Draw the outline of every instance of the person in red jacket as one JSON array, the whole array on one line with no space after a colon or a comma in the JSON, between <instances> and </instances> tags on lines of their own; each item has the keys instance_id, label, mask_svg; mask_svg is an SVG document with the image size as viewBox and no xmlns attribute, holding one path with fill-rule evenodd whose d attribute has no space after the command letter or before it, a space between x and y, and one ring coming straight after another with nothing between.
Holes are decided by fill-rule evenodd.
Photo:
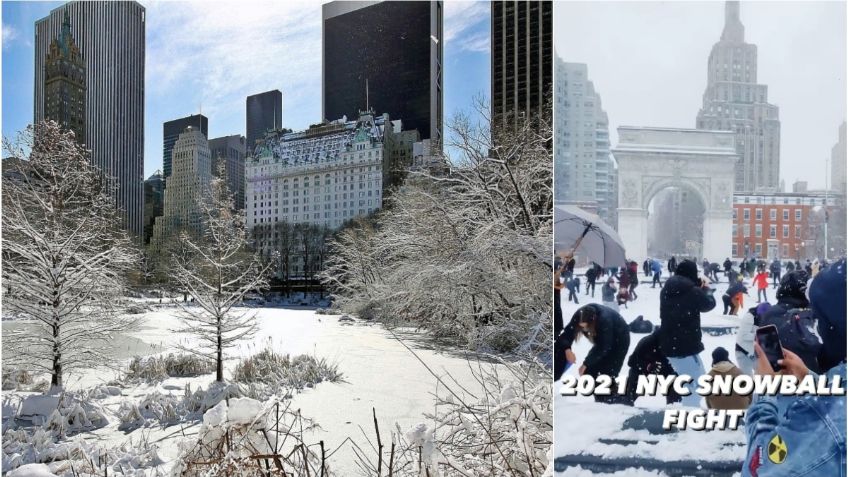
<instances>
[{"instance_id":1,"label":"person in red jacket","mask_svg":"<svg viewBox=\"0 0 848 477\"><path fill-rule=\"evenodd\" d=\"M768 274L764 268L760 268L757 273L752 283L757 287L757 304L767 300Z\"/></svg>"}]
</instances>

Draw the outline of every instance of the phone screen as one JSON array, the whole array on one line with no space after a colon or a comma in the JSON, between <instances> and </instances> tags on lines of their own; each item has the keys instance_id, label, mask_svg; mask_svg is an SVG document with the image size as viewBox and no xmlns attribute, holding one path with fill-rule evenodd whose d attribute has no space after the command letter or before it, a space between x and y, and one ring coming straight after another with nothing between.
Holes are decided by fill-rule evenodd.
<instances>
[{"instance_id":1,"label":"phone screen","mask_svg":"<svg viewBox=\"0 0 848 477\"><path fill-rule=\"evenodd\" d=\"M784 359L784 354L780 342L777 329L775 325L768 325L768 326L757 328L756 335L758 343L765 354L774 371L777 372L781 370L778 360Z\"/></svg>"}]
</instances>

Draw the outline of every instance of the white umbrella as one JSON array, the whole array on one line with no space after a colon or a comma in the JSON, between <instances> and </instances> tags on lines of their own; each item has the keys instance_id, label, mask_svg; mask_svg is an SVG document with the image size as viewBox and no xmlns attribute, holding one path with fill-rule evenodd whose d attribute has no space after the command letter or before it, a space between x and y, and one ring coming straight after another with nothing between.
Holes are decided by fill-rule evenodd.
<instances>
[{"instance_id":1,"label":"white umbrella","mask_svg":"<svg viewBox=\"0 0 848 477\"><path fill-rule=\"evenodd\" d=\"M566 251L573 253L579 252L588 257L588 259L604 267L619 267L626 264L626 257L624 247L620 238L615 230L596 215L587 212L573 205L559 205L554 207L554 232L555 248L557 252Z\"/></svg>"}]
</instances>

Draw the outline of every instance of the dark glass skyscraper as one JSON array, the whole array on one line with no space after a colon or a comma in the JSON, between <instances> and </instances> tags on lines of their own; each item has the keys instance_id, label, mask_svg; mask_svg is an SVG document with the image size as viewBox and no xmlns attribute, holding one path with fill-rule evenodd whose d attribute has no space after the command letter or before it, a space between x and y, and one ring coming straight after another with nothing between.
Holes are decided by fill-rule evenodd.
<instances>
[{"instance_id":1,"label":"dark glass skyscraper","mask_svg":"<svg viewBox=\"0 0 848 477\"><path fill-rule=\"evenodd\" d=\"M349 120L358 117L358 112L370 106L377 114L388 113L392 118L401 119L405 130L417 129L422 139L441 141L443 108L442 79L443 3L439 1L336 2L323 4L323 82L322 107L324 119L333 120L346 116Z\"/></svg>"},{"instance_id":2,"label":"dark glass skyscraper","mask_svg":"<svg viewBox=\"0 0 848 477\"><path fill-rule=\"evenodd\" d=\"M163 197L164 191L164 181L161 171L157 171L144 181L144 220L143 237L145 245L149 243L153 233L153 227L155 222L155 218L163 215L163 211L164 201Z\"/></svg>"},{"instance_id":3,"label":"dark glass skyscraper","mask_svg":"<svg viewBox=\"0 0 848 477\"><path fill-rule=\"evenodd\" d=\"M228 188L233 197L235 207L240 210L244 208L245 156L245 137L240 135L231 135L218 138L210 139L208 143L210 149L211 159L211 171L214 176L218 175L219 164L223 161L225 166L226 173L226 177Z\"/></svg>"},{"instance_id":4,"label":"dark glass skyscraper","mask_svg":"<svg viewBox=\"0 0 848 477\"><path fill-rule=\"evenodd\" d=\"M495 116L520 111L531 111L540 112L548 93L552 90L553 73L552 1L493 1L491 6L492 28L492 43L491 47L492 63L492 105Z\"/></svg>"},{"instance_id":5,"label":"dark glass skyscraper","mask_svg":"<svg viewBox=\"0 0 848 477\"><path fill-rule=\"evenodd\" d=\"M269 130L282 129L282 94L278 89L266 92L249 96L246 98L246 145L248 154L252 155L253 148L255 147L255 141L263 138L265 132Z\"/></svg>"},{"instance_id":6,"label":"dark glass skyscraper","mask_svg":"<svg viewBox=\"0 0 848 477\"><path fill-rule=\"evenodd\" d=\"M64 29L70 33L79 49L85 76L84 127L85 145L90 148L93 164L118 181L115 199L124 216L126 228L141 238L143 229L144 106L145 59L145 8L135 1L87 1L66 3L35 23L34 60L34 121L45 120L47 102L51 94L46 71L50 52L50 43L61 36Z\"/></svg>"},{"instance_id":7,"label":"dark glass skyscraper","mask_svg":"<svg viewBox=\"0 0 848 477\"><path fill-rule=\"evenodd\" d=\"M189 126L199 129L204 135L208 137L208 118L201 114L196 114L182 118L173 120L163 123L163 176L166 180L171 175L172 169L172 150L180 134Z\"/></svg>"}]
</instances>

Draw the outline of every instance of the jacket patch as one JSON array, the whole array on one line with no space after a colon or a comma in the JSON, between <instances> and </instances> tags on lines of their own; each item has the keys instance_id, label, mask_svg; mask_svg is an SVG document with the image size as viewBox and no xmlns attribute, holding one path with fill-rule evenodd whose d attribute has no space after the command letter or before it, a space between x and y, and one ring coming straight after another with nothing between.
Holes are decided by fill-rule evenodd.
<instances>
[{"instance_id":1,"label":"jacket patch","mask_svg":"<svg viewBox=\"0 0 848 477\"><path fill-rule=\"evenodd\" d=\"M788 454L788 449L786 443L777 433L770 441L768 445L768 456L770 461L776 464L782 464L785 460Z\"/></svg>"},{"instance_id":2,"label":"jacket patch","mask_svg":"<svg viewBox=\"0 0 848 477\"><path fill-rule=\"evenodd\" d=\"M748 468L752 477L758 477L758 469L762 464L762 449L759 445L752 454L751 459L748 465Z\"/></svg>"}]
</instances>

